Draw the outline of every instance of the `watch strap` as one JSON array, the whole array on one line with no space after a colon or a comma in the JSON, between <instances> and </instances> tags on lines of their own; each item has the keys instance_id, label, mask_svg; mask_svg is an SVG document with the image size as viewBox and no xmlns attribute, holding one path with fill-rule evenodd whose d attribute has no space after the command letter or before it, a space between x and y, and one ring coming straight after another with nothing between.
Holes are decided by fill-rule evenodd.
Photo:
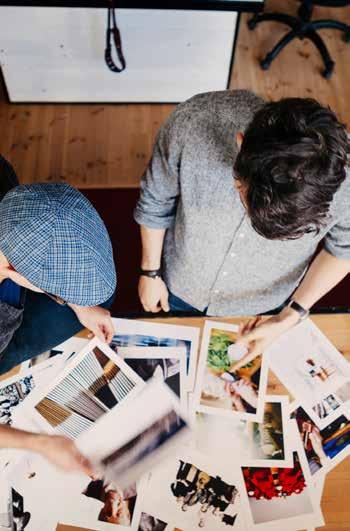
<instances>
[{"instance_id":1,"label":"watch strap","mask_svg":"<svg viewBox=\"0 0 350 531\"><path fill-rule=\"evenodd\" d=\"M299 321L302 321L308 317L310 313L310 311L304 308L298 303L293 299L291 299L287 306L291 308L299 314Z\"/></svg>"},{"instance_id":2,"label":"watch strap","mask_svg":"<svg viewBox=\"0 0 350 531\"><path fill-rule=\"evenodd\" d=\"M159 267L159 269L151 270L145 270L141 268L140 270L140 274L141 276L145 276L151 278L158 278L162 276L162 271Z\"/></svg>"}]
</instances>

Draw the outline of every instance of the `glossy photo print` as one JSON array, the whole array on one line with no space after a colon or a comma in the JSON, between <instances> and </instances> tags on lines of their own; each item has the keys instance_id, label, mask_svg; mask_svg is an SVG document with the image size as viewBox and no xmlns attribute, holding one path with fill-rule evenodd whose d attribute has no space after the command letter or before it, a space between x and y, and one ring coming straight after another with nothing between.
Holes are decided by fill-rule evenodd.
<instances>
[{"instance_id":1,"label":"glossy photo print","mask_svg":"<svg viewBox=\"0 0 350 531\"><path fill-rule=\"evenodd\" d=\"M13 417L18 407L29 395L35 388L46 383L49 379L54 377L63 366L60 358L49 358L39 364L21 371L18 374L0 382L0 424L5 424L12 425L13 421Z\"/></svg>"},{"instance_id":2,"label":"glossy photo print","mask_svg":"<svg viewBox=\"0 0 350 531\"><path fill-rule=\"evenodd\" d=\"M142 512L140 516L139 522L138 526L137 531L184 531L177 527L172 524L165 522L158 518L154 516L144 512Z\"/></svg>"},{"instance_id":3,"label":"glossy photo print","mask_svg":"<svg viewBox=\"0 0 350 531\"><path fill-rule=\"evenodd\" d=\"M350 403L350 364L311 321L307 320L292 329L278 339L267 351L271 369L314 421L320 429L326 426L347 409Z\"/></svg>"},{"instance_id":4,"label":"glossy photo print","mask_svg":"<svg viewBox=\"0 0 350 531\"><path fill-rule=\"evenodd\" d=\"M233 463L260 466L274 465L279 466L292 465L291 437L288 424L289 403L286 396L266 396L266 402L264 408L263 422L259 423L236 418L231 419L197 411L194 417L194 431L198 450L209 455L217 461L222 455L224 461L229 454Z\"/></svg>"},{"instance_id":5,"label":"glossy photo print","mask_svg":"<svg viewBox=\"0 0 350 531\"><path fill-rule=\"evenodd\" d=\"M195 408L199 411L222 416L237 417L254 421L261 421L262 419L267 380L267 367L262 355L257 356L246 365L240 366L236 371L235 367L244 354L241 350L235 347L237 339L238 326L212 321L205 321L195 393Z\"/></svg>"},{"instance_id":6,"label":"glossy photo print","mask_svg":"<svg viewBox=\"0 0 350 531\"><path fill-rule=\"evenodd\" d=\"M76 356L68 363L64 369L44 390L40 389L31 395L27 407L20 412L23 417L27 414L31 419L49 433L53 433L75 438L93 426L96 421L113 408L118 408L125 401L135 396L145 385L142 379L119 357L106 345L95 338Z\"/></svg>"},{"instance_id":7,"label":"glossy photo print","mask_svg":"<svg viewBox=\"0 0 350 531\"><path fill-rule=\"evenodd\" d=\"M349 415L344 413L331 422L330 424L322 429L319 429L303 408L300 406L293 408L291 417L295 420L309 467L311 475L317 478L319 474L325 474L333 468L341 461L350 455L350 424Z\"/></svg>"},{"instance_id":8,"label":"glossy photo print","mask_svg":"<svg viewBox=\"0 0 350 531\"><path fill-rule=\"evenodd\" d=\"M127 407L115 408L97 422L92 428L81 435L76 442L82 453L88 457L95 467L107 480L118 483L121 487L125 488L132 482L140 480L142 476L164 460L180 450L190 434L188 424L182 415L179 401L163 382L155 380L146 385L139 395L132 400Z\"/></svg>"},{"instance_id":9,"label":"glossy photo print","mask_svg":"<svg viewBox=\"0 0 350 531\"><path fill-rule=\"evenodd\" d=\"M115 350L119 347L181 347L186 349L186 387L187 391L193 391L195 381L199 344L199 328L189 326L147 322L137 320L119 319L113 319L114 324L117 331L111 343L111 347Z\"/></svg>"},{"instance_id":10,"label":"glossy photo print","mask_svg":"<svg viewBox=\"0 0 350 531\"><path fill-rule=\"evenodd\" d=\"M304 462L301 458L299 452L294 451L293 456L293 467L241 467L245 485L247 509L247 523L251 526L268 531L279 531L283 529L297 529L312 526L323 525L323 519L318 506L312 481Z\"/></svg>"},{"instance_id":11,"label":"glossy photo print","mask_svg":"<svg viewBox=\"0 0 350 531\"><path fill-rule=\"evenodd\" d=\"M153 471L140 503L143 512L150 514L156 514L158 518L166 522L175 522L178 527L185 530L194 530L200 528L210 531L229 530L245 530L240 494L242 486L239 476L231 467L226 468L221 465L216 465L201 454L192 453L168 461Z\"/></svg>"},{"instance_id":12,"label":"glossy photo print","mask_svg":"<svg viewBox=\"0 0 350 531\"><path fill-rule=\"evenodd\" d=\"M117 352L126 363L146 382L150 381L153 378L163 381L175 394L180 400L182 408L186 408L186 401L187 397L186 390L186 349L183 347L118 347Z\"/></svg>"}]
</instances>

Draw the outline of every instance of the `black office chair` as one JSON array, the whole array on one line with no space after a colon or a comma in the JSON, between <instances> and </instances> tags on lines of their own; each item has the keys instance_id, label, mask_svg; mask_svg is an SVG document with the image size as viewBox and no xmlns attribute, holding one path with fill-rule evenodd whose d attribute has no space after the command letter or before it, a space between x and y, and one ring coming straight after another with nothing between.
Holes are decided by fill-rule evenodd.
<instances>
[{"instance_id":1,"label":"black office chair","mask_svg":"<svg viewBox=\"0 0 350 531\"><path fill-rule=\"evenodd\" d=\"M301 0L301 4L298 11L298 17L280 13L270 13L256 14L248 23L249 29L253 30L258 23L265 21L277 21L285 24L291 28L291 31L286 34L265 57L260 63L262 69L267 70L275 58L290 42L296 38L302 39L307 38L311 40L319 51L322 57L326 69L321 74L326 78L330 78L334 69L334 63L323 40L316 30L328 28L340 30L344 33L344 41L350 42L350 26L341 22L331 19L317 20L311 21L314 5L333 7L344 7L350 4L350 0Z\"/></svg>"}]
</instances>

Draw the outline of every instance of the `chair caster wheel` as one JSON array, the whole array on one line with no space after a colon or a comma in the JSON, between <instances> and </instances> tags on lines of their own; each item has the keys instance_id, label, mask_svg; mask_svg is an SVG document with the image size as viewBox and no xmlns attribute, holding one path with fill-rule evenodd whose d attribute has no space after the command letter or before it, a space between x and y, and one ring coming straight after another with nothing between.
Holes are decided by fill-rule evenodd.
<instances>
[{"instance_id":1,"label":"chair caster wheel","mask_svg":"<svg viewBox=\"0 0 350 531\"><path fill-rule=\"evenodd\" d=\"M255 18L250 19L247 23L247 25L250 30L254 30L256 28L257 22Z\"/></svg>"},{"instance_id":2,"label":"chair caster wheel","mask_svg":"<svg viewBox=\"0 0 350 531\"><path fill-rule=\"evenodd\" d=\"M263 70L268 70L271 64L271 61L266 59L260 61L260 65Z\"/></svg>"},{"instance_id":3,"label":"chair caster wheel","mask_svg":"<svg viewBox=\"0 0 350 531\"><path fill-rule=\"evenodd\" d=\"M334 66L335 64L336 63L332 62L328 64L327 64L325 69L322 73L322 76L326 79L330 79L334 70Z\"/></svg>"}]
</instances>

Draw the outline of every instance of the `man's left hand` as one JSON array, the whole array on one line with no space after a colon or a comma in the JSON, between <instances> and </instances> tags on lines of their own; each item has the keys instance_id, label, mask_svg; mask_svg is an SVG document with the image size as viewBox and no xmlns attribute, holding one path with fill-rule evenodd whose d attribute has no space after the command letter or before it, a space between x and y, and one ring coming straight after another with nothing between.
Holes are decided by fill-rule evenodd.
<instances>
[{"instance_id":1,"label":"man's left hand","mask_svg":"<svg viewBox=\"0 0 350 531\"><path fill-rule=\"evenodd\" d=\"M91 307L85 306L70 305L82 325L88 329L95 336L99 339L107 343L110 343L115 333L115 329L112 321L110 312L108 310L98 306Z\"/></svg>"},{"instance_id":2,"label":"man's left hand","mask_svg":"<svg viewBox=\"0 0 350 531\"><path fill-rule=\"evenodd\" d=\"M232 367L233 371L248 363L258 355L264 352L270 344L272 344L278 337L291 328L299 321L299 315L293 310L289 308L284 308L279 314L268 318L264 320L261 316L251 319L246 323L240 325L239 330L238 339L236 344L246 346L247 350L247 354Z\"/></svg>"}]
</instances>

